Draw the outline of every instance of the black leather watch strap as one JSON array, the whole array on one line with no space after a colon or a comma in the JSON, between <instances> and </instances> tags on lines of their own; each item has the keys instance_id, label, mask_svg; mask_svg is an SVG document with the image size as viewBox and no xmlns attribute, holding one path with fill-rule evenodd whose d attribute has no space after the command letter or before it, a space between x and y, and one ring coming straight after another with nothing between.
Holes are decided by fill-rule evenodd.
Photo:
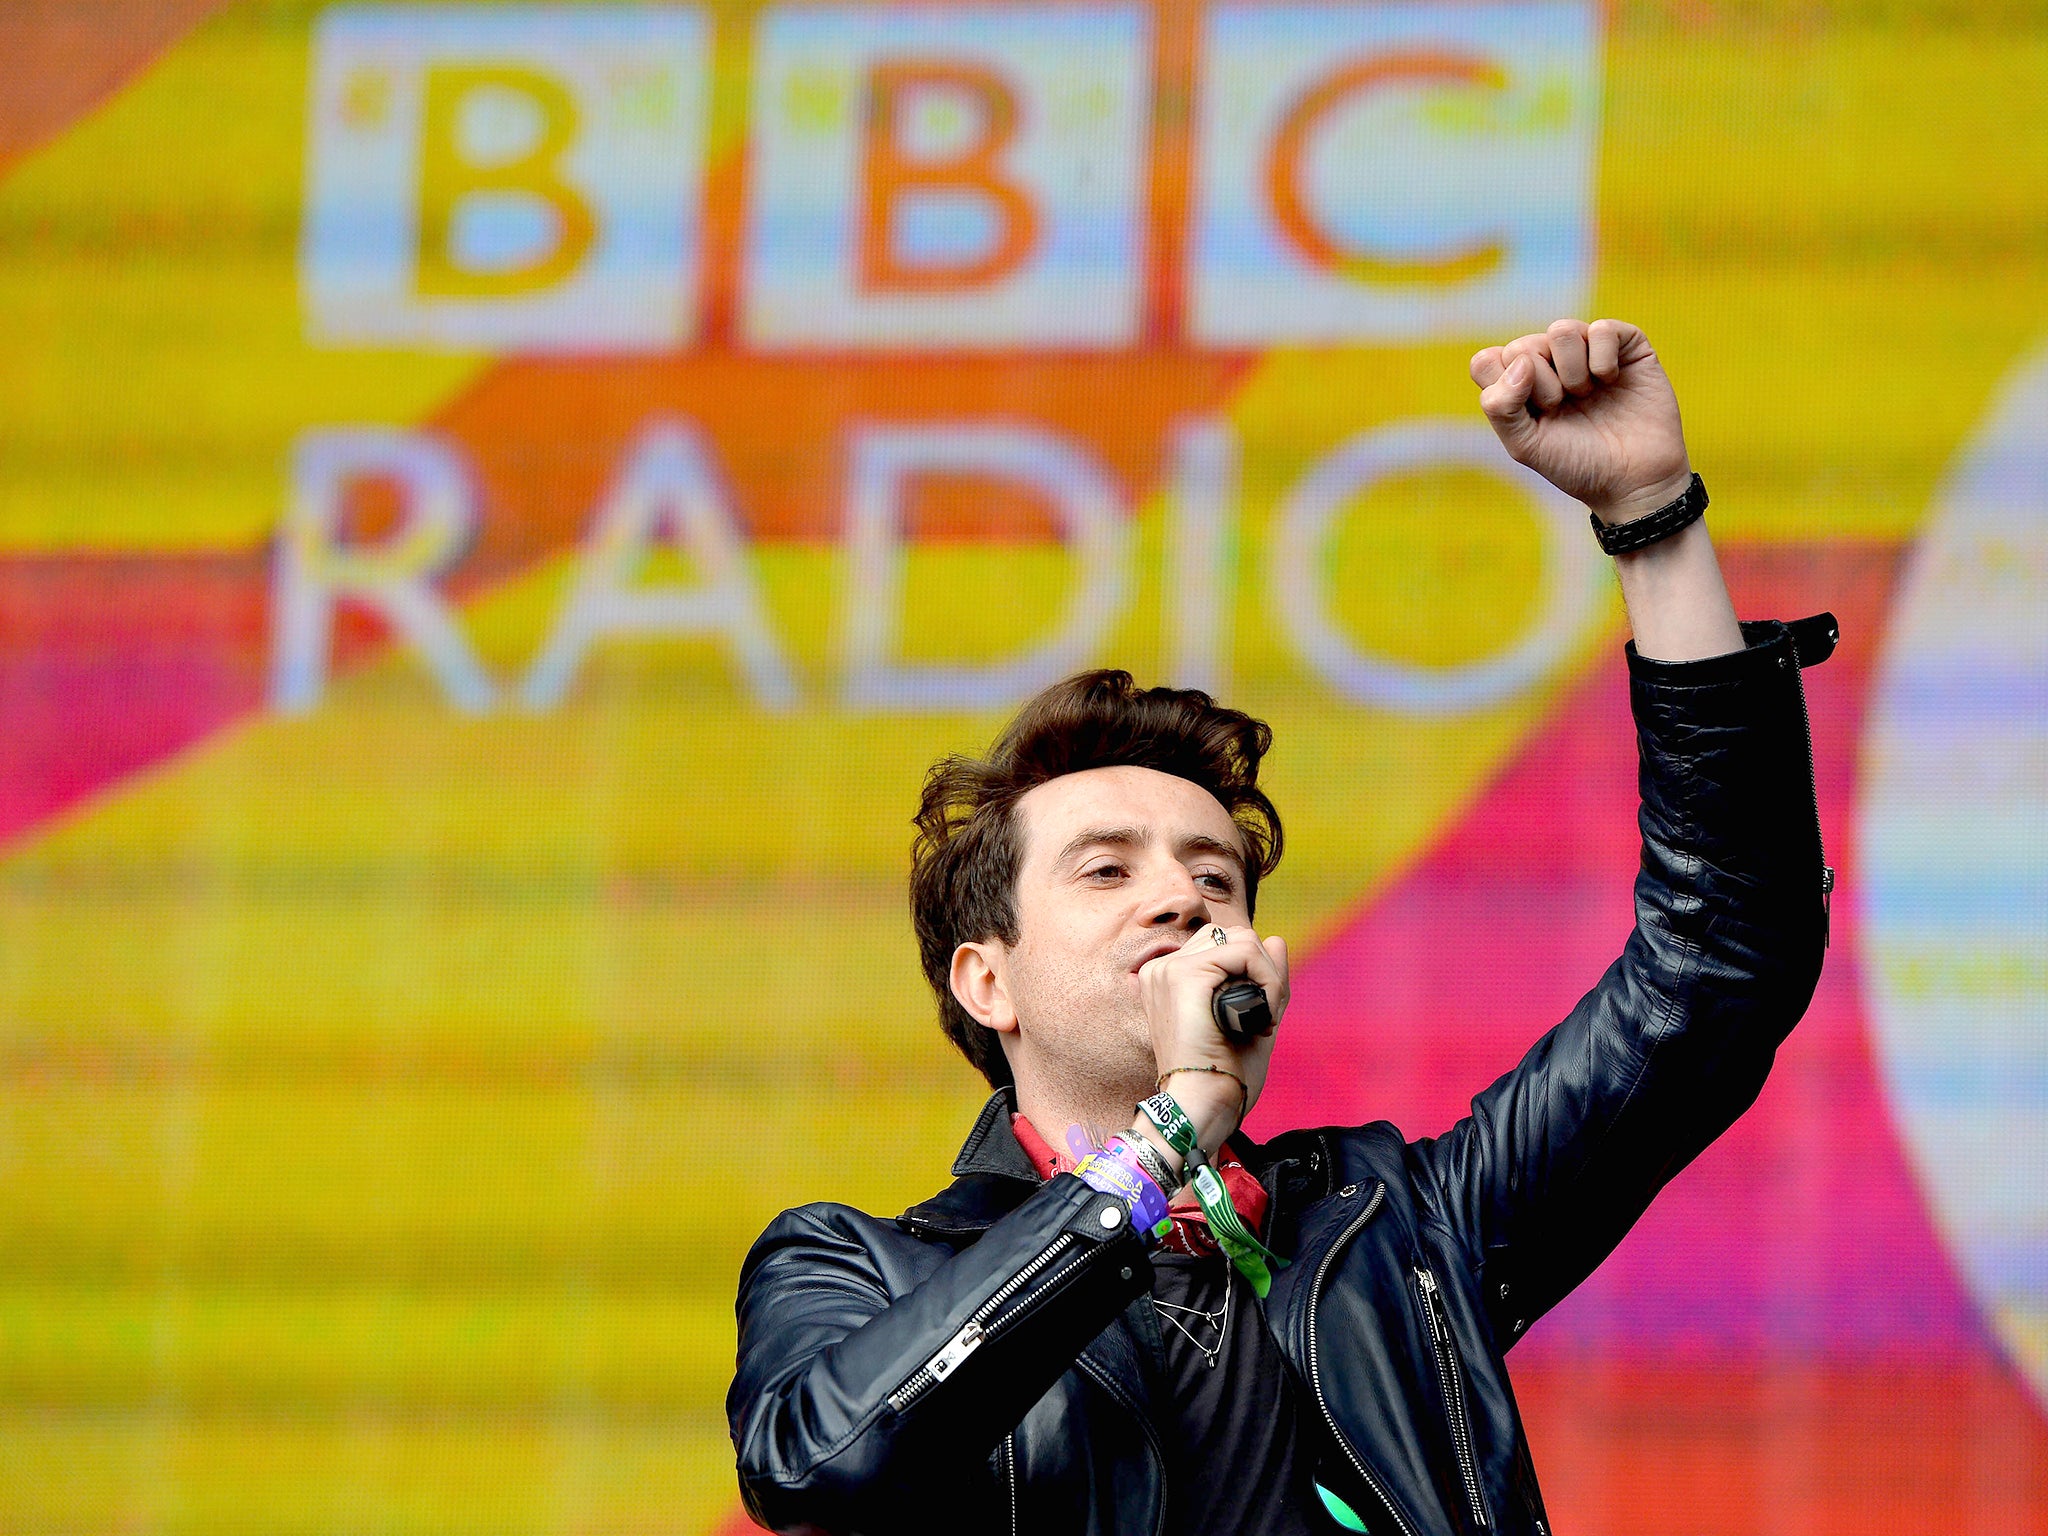
<instances>
[{"instance_id":1,"label":"black leather watch strap","mask_svg":"<svg viewBox=\"0 0 2048 1536\"><path fill-rule=\"evenodd\" d=\"M1650 513L1615 525L1603 524L1597 515L1591 515L1592 526L1602 550L1611 556L1639 549L1679 531L1700 517L1708 506L1708 495L1699 474L1694 472L1685 491L1678 497Z\"/></svg>"}]
</instances>

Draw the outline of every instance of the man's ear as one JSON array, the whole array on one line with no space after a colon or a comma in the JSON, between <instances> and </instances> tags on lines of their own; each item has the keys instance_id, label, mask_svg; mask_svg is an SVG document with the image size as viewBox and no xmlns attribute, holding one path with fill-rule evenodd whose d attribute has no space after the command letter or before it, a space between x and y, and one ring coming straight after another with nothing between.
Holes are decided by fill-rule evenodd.
<instances>
[{"instance_id":1,"label":"man's ear","mask_svg":"<svg viewBox=\"0 0 2048 1536\"><path fill-rule=\"evenodd\" d=\"M1007 984L1005 946L994 940L961 943L953 953L949 974L949 982L952 994L969 1015L985 1026L1006 1033L1016 1030L1017 1019Z\"/></svg>"}]
</instances>

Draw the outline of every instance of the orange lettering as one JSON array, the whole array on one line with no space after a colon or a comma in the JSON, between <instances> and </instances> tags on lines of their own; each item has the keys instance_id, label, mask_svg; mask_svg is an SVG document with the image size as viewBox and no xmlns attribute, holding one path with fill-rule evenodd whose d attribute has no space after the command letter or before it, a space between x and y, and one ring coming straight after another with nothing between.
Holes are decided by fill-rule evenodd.
<instances>
[{"instance_id":1,"label":"orange lettering","mask_svg":"<svg viewBox=\"0 0 2048 1536\"><path fill-rule=\"evenodd\" d=\"M1039 239L1038 212L1028 195L1001 172L1000 160L1017 132L1018 108L1014 93L1001 77L985 67L960 62L903 60L877 64L871 73L862 150L861 199L857 253L860 285L866 290L923 293L955 292L988 284L1010 273L1028 258ZM895 221L901 200L908 195L936 192L968 193L984 201L995 218L998 235L982 253L966 259L940 262L906 262L897 249ZM942 157L920 158L907 155L902 138L902 114L923 93L942 90L968 99L979 112L978 131L963 149Z\"/></svg>"},{"instance_id":2,"label":"orange lettering","mask_svg":"<svg viewBox=\"0 0 2048 1536\"><path fill-rule=\"evenodd\" d=\"M588 202L562 175L562 162L574 140L578 122L576 103L559 80L520 65L442 65L429 68L425 83L420 164L416 289L423 298L510 298L542 291L563 281L577 268L596 240L596 220ZM455 210L463 198L476 193L508 193L535 199L553 212L558 227L551 247L524 263L504 270L477 270L456 261L452 235ZM511 160L479 166L465 159L459 147L458 116L472 92L496 89L522 98L539 116L541 127L535 143Z\"/></svg>"},{"instance_id":3,"label":"orange lettering","mask_svg":"<svg viewBox=\"0 0 2048 1536\"><path fill-rule=\"evenodd\" d=\"M1331 111L1355 94L1399 84L1432 82L1504 88L1505 80L1498 67L1481 60L1428 52L1380 56L1337 69L1306 91L1290 106L1273 139L1266 166L1268 195L1277 222L1289 241L1316 265L1355 281L1382 284L1422 282L1447 283L1469 280L1497 267L1506 255L1499 239L1484 239L1465 248L1432 256L1392 257L1338 244L1309 205L1302 184L1303 164L1311 138Z\"/></svg>"}]
</instances>

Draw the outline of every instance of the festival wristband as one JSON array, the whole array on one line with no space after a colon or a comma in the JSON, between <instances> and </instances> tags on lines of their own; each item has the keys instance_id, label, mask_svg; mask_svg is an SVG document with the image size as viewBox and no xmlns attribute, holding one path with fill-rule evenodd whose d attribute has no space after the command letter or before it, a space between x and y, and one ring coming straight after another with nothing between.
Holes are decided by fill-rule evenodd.
<instances>
[{"instance_id":1,"label":"festival wristband","mask_svg":"<svg viewBox=\"0 0 2048 1536\"><path fill-rule=\"evenodd\" d=\"M1266 1247L1240 1217L1221 1178L1212 1166L1204 1165L1196 1170L1192 1183L1198 1203L1207 1220L1211 1235L1228 1256L1233 1264L1252 1284L1257 1295L1263 1299L1270 1291L1272 1270L1287 1267L1287 1261Z\"/></svg>"},{"instance_id":2,"label":"festival wristband","mask_svg":"<svg viewBox=\"0 0 2048 1536\"><path fill-rule=\"evenodd\" d=\"M1109 1147L1097 1147L1077 1124L1068 1126L1067 1141L1075 1172L1104 1193L1116 1193L1132 1213L1141 1233L1157 1240L1172 1230L1163 1187L1153 1180L1141 1162L1131 1156L1130 1137L1112 1138ZM1135 1183L1124 1172L1137 1176Z\"/></svg>"},{"instance_id":3,"label":"festival wristband","mask_svg":"<svg viewBox=\"0 0 2048 1536\"><path fill-rule=\"evenodd\" d=\"M1115 1162L1134 1171L1138 1177L1140 1189L1139 1199L1133 1208L1133 1213L1141 1230L1163 1237L1171 1227L1167 1195L1138 1159L1126 1136L1120 1133L1112 1136L1103 1151Z\"/></svg>"},{"instance_id":4,"label":"festival wristband","mask_svg":"<svg viewBox=\"0 0 2048 1536\"><path fill-rule=\"evenodd\" d=\"M1140 1231L1160 1238L1172 1227L1165 1196L1124 1149L1117 1147L1113 1140L1112 1147L1091 1151L1072 1171L1091 1187L1119 1198L1133 1214L1134 1222Z\"/></svg>"},{"instance_id":5,"label":"festival wristband","mask_svg":"<svg viewBox=\"0 0 2048 1536\"><path fill-rule=\"evenodd\" d=\"M1207 1160L1201 1151L1193 1123L1172 1095L1162 1090L1139 1104L1138 1108L1159 1130L1170 1147L1181 1156L1190 1174L1195 1167L1206 1164Z\"/></svg>"},{"instance_id":6,"label":"festival wristband","mask_svg":"<svg viewBox=\"0 0 2048 1536\"><path fill-rule=\"evenodd\" d=\"M1192 1123L1172 1096L1162 1092L1142 1102L1139 1107L1186 1162L1190 1182L1213 1237L1237 1269L1251 1281L1257 1295L1264 1298L1270 1291L1272 1269L1286 1267L1287 1262L1262 1244L1237 1213L1221 1177L1201 1152Z\"/></svg>"}]
</instances>

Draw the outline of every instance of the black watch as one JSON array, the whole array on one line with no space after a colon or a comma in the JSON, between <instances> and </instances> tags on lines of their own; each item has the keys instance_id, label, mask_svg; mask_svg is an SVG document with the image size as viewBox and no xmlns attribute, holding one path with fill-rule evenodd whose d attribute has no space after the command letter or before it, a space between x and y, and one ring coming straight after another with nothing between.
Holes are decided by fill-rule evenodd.
<instances>
[{"instance_id":1,"label":"black watch","mask_svg":"<svg viewBox=\"0 0 2048 1536\"><path fill-rule=\"evenodd\" d=\"M1708 507L1708 495L1700 475L1694 472L1685 491L1678 497L1646 515L1613 525L1604 524L1596 514L1588 514L1602 551L1611 556L1636 550L1676 533L1699 518Z\"/></svg>"}]
</instances>

